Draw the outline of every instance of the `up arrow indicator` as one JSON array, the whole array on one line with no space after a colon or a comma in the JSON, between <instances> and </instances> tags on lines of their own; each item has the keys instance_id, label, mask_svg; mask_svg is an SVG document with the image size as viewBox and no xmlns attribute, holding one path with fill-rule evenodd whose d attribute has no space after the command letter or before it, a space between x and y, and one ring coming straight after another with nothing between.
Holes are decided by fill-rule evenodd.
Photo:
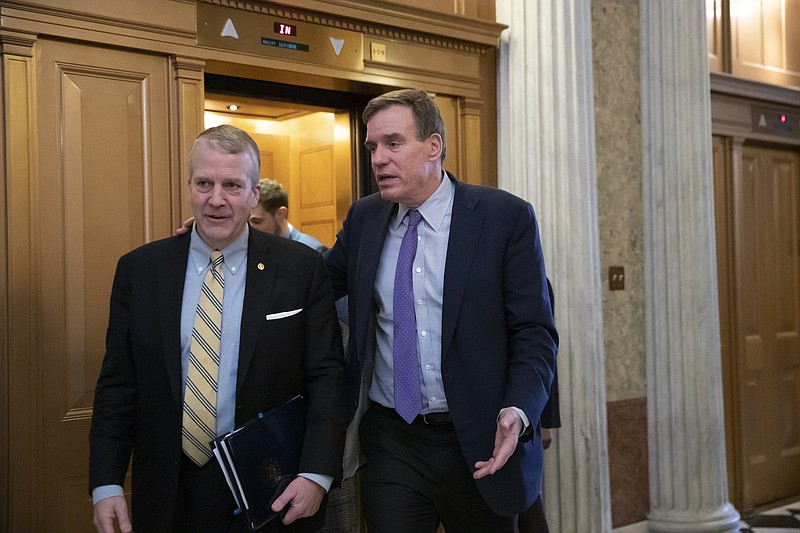
<instances>
[{"instance_id":1,"label":"up arrow indicator","mask_svg":"<svg viewBox=\"0 0 800 533\"><path fill-rule=\"evenodd\" d=\"M768 127L768 124L764 114L762 114L761 113L760 118L758 123L759 127L766 128Z\"/></svg>"},{"instance_id":2,"label":"up arrow indicator","mask_svg":"<svg viewBox=\"0 0 800 533\"><path fill-rule=\"evenodd\" d=\"M231 37L235 39L239 39L238 33L231 19L227 19L227 20L220 34L223 37Z\"/></svg>"},{"instance_id":3,"label":"up arrow indicator","mask_svg":"<svg viewBox=\"0 0 800 533\"><path fill-rule=\"evenodd\" d=\"M340 54L344 44L344 39L338 39L331 37L330 38L330 42L332 46L336 56L338 57Z\"/></svg>"}]
</instances>

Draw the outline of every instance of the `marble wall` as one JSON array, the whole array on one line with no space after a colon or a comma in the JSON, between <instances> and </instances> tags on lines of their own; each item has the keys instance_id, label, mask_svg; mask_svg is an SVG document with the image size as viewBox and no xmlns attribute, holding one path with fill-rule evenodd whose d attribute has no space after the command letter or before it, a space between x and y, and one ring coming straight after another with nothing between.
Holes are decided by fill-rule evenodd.
<instances>
[{"instance_id":1,"label":"marble wall","mask_svg":"<svg viewBox=\"0 0 800 533\"><path fill-rule=\"evenodd\" d=\"M596 133L600 258L603 281L602 291L607 401L609 463L612 521L614 527L644 521L649 508L647 439L646 364L644 341L644 278L642 187L642 141L640 109L639 0L592 0L592 27ZM625 268L625 289L620 291L609 291L607 270L611 265Z\"/></svg>"},{"instance_id":2,"label":"marble wall","mask_svg":"<svg viewBox=\"0 0 800 533\"><path fill-rule=\"evenodd\" d=\"M646 382L644 340L644 315L642 177L639 64L639 0L591 0L596 132L600 259L603 278L603 317L606 361L606 389L608 402L646 396ZM611 292L608 287L608 270L609 266L623 266L625 270L625 290Z\"/></svg>"}]
</instances>

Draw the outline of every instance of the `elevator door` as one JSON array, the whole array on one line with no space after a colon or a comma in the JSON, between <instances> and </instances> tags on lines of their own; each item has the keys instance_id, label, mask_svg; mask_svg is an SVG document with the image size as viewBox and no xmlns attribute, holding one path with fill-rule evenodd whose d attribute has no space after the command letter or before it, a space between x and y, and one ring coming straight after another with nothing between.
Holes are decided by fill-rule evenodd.
<instances>
[{"instance_id":1,"label":"elevator door","mask_svg":"<svg viewBox=\"0 0 800 533\"><path fill-rule=\"evenodd\" d=\"M732 301L733 397L738 415L734 422L736 435L742 509L749 509L800 494L800 152L755 146L743 146L740 169L733 172L731 195L732 263L733 282Z\"/></svg>"},{"instance_id":2,"label":"elevator door","mask_svg":"<svg viewBox=\"0 0 800 533\"><path fill-rule=\"evenodd\" d=\"M206 77L205 127L226 123L236 126L248 132L259 146L262 161L261 177L278 181L288 193L289 222L302 232L314 236L328 247L332 246L350 206L357 198L373 191L368 171L369 163L366 152L362 148L364 131L360 115L370 96L210 74Z\"/></svg>"},{"instance_id":3,"label":"elevator door","mask_svg":"<svg viewBox=\"0 0 800 533\"><path fill-rule=\"evenodd\" d=\"M8 264L15 302L30 302L32 317L25 319L25 304L13 309L14 319L31 326L14 328L8 362L9 432L9 531L46 532L93 532L91 500L88 495L88 435L95 385L103 357L111 285L118 257L131 249L153 239L171 235L177 218L171 200L176 196L170 174L167 60L162 57L42 39L36 44L38 65L35 94L38 123L37 139L30 141L37 169L29 183L11 183L9 199L15 211L13 223L22 237L13 243L14 250L28 248Z\"/></svg>"}]
</instances>

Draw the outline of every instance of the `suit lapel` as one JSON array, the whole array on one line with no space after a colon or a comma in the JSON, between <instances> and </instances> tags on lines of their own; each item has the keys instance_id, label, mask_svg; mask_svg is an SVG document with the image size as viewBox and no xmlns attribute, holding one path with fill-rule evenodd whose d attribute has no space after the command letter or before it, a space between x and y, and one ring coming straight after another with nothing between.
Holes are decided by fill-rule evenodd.
<instances>
[{"instance_id":1,"label":"suit lapel","mask_svg":"<svg viewBox=\"0 0 800 533\"><path fill-rule=\"evenodd\" d=\"M157 303L161 320L161 334L165 364L171 389L177 405L182 405L182 375L180 338L182 298L187 266L190 234L175 238L174 245L167 250L167 258L158 267L157 282L158 286Z\"/></svg>"},{"instance_id":2,"label":"suit lapel","mask_svg":"<svg viewBox=\"0 0 800 533\"><path fill-rule=\"evenodd\" d=\"M250 231L248 241L247 268L247 274L241 324L239 357L237 373L237 394L246 375L255 352L255 347L259 336L263 328L268 303L271 299L276 277L277 266L275 262L268 259L268 251L271 245L266 238L258 238L254 231Z\"/></svg>"},{"instance_id":3,"label":"suit lapel","mask_svg":"<svg viewBox=\"0 0 800 533\"><path fill-rule=\"evenodd\" d=\"M374 315L373 295L378 266L391 218L396 211L398 204L391 202L382 202L372 208L365 218L363 232L359 244L358 256L355 277L356 281L355 308L356 316L354 322L358 330L355 338L359 340L358 353L365 354L370 321Z\"/></svg>"},{"instance_id":4,"label":"suit lapel","mask_svg":"<svg viewBox=\"0 0 800 533\"><path fill-rule=\"evenodd\" d=\"M463 183L453 180L455 187L455 192L445 269L445 273L443 293L442 326L442 359L446 356L455 330L458 313L462 303L469 275L475 256L485 218L483 213L478 212L478 199Z\"/></svg>"}]
</instances>

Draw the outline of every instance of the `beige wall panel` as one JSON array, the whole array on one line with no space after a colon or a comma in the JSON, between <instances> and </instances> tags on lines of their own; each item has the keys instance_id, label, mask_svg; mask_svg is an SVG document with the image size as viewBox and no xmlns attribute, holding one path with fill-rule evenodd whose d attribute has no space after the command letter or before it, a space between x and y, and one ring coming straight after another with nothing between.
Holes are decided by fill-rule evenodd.
<instances>
[{"instance_id":1,"label":"beige wall panel","mask_svg":"<svg viewBox=\"0 0 800 533\"><path fill-rule=\"evenodd\" d=\"M495 11L495 2L486 0L383 0L383 2L371 2L378 3L394 4L405 7L411 7L421 9L465 16L494 22L496 20Z\"/></svg>"},{"instance_id":2,"label":"beige wall panel","mask_svg":"<svg viewBox=\"0 0 800 533\"><path fill-rule=\"evenodd\" d=\"M759 157L745 149L742 158L742 176L734 185L735 191L736 229L737 327L740 338L739 364L742 387L739 399L745 407L742 411L740 432L742 439L744 459L743 464L744 504L752 508L754 487L761 489L769 479L768 464L768 446L765 440L769 432L768 418L764 414L768 399L764 374L766 368L762 311L759 305L759 254L746 253L757 241L757 228L760 221L755 218L759 213L757 186L761 172Z\"/></svg>"},{"instance_id":3,"label":"beige wall panel","mask_svg":"<svg viewBox=\"0 0 800 533\"><path fill-rule=\"evenodd\" d=\"M289 184L288 178L289 174L289 138L281 135L274 135L253 133L251 135L258 145L260 149L261 161L261 172L260 177L275 180L281 183L286 188Z\"/></svg>"},{"instance_id":4,"label":"beige wall panel","mask_svg":"<svg viewBox=\"0 0 800 533\"><path fill-rule=\"evenodd\" d=\"M732 130L739 130L742 132L748 132L752 126L752 119L750 105L743 105L742 102L724 97L717 97L712 99L712 115L714 119L715 128L719 129L722 125Z\"/></svg>"},{"instance_id":5,"label":"beige wall panel","mask_svg":"<svg viewBox=\"0 0 800 533\"><path fill-rule=\"evenodd\" d=\"M786 2L785 11L785 19L787 22L787 29L785 33L786 69L796 74L800 77L800 0L792 0ZM800 86L800 82L794 82L794 86Z\"/></svg>"},{"instance_id":6,"label":"beige wall panel","mask_svg":"<svg viewBox=\"0 0 800 533\"><path fill-rule=\"evenodd\" d=\"M345 112L335 113L334 128L334 160L336 179L336 221L333 230L334 236L341 228L349 208L353 201L353 193L354 185L357 181L357 176L354 175L352 162L350 140L351 136L350 119L349 114ZM330 243L335 242L335 237Z\"/></svg>"},{"instance_id":7,"label":"beige wall panel","mask_svg":"<svg viewBox=\"0 0 800 533\"><path fill-rule=\"evenodd\" d=\"M273 152L269 151L270 152L260 151L260 179L267 179L274 180L275 173L274 168L274 156Z\"/></svg>"},{"instance_id":8,"label":"beige wall panel","mask_svg":"<svg viewBox=\"0 0 800 533\"><path fill-rule=\"evenodd\" d=\"M444 168L455 175L457 178L462 179L463 170L460 163L461 159L459 125L458 98L437 94L434 99L440 110L445 126L446 145L447 149L444 164Z\"/></svg>"},{"instance_id":9,"label":"beige wall panel","mask_svg":"<svg viewBox=\"0 0 800 533\"><path fill-rule=\"evenodd\" d=\"M724 70L723 49L722 0L706 0L707 12L707 32L708 50L709 68L711 72L721 72Z\"/></svg>"},{"instance_id":10,"label":"beige wall panel","mask_svg":"<svg viewBox=\"0 0 800 533\"><path fill-rule=\"evenodd\" d=\"M328 220L316 221L308 220L310 221L302 220L298 229L303 233L314 236L316 238L323 244L328 247L332 247L335 240L336 232L337 228L335 228L334 223Z\"/></svg>"},{"instance_id":11,"label":"beige wall panel","mask_svg":"<svg viewBox=\"0 0 800 533\"><path fill-rule=\"evenodd\" d=\"M336 213L336 178L334 170L334 160L333 147L329 145L300 151L299 156L298 188L300 192L300 210L295 216L300 231L314 236L329 247L335 241Z\"/></svg>"},{"instance_id":12,"label":"beige wall panel","mask_svg":"<svg viewBox=\"0 0 800 533\"><path fill-rule=\"evenodd\" d=\"M744 362L747 373L752 373L747 379L751 386L756 386L759 380L758 372L764 368L764 344L760 326L762 322L759 303L761 288L753 280L758 280L759 266L766 259L757 254L740 252L737 262L737 278L746 282L740 282L737 303L742 311L747 308L748 312L739 312L739 331L743 336ZM755 218L760 214L756 186L761 172L759 159L746 153L742 159L743 174L740 182L736 188L737 215L742 220L752 221L755 223L741 224L737 227L737 250L746 250L753 244L757 242L759 221Z\"/></svg>"},{"instance_id":13,"label":"beige wall panel","mask_svg":"<svg viewBox=\"0 0 800 533\"><path fill-rule=\"evenodd\" d=\"M783 10L783 6L787 0L762 0L761 4L762 12L761 20L762 32L762 39L763 63L767 66L782 68L786 67L784 60L785 44L785 31L791 27L784 27Z\"/></svg>"},{"instance_id":14,"label":"beige wall panel","mask_svg":"<svg viewBox=\"0 0 800 533\"><path fill-rule=\"evenodd\" d=\"M176 226L191 216L191 209L189 204L187 183L189 178L188 161L188 156L196 136L205 129L204 124L203 104L204 100L203 79L203 70L204 62L189 58L172 56L170 61L171 73L177 86L171 99L173 112L170 118L176 129L172 133L173 138L177 139L177 155L171 163L174 195L173 208L176 214L175 221Z\"/></svg>"},{"instance_id":15,"label":"beige wall panel","mask_svg":"<svg viewBox=\"0 0 800 533\"><path fill-rule=\"evenodd\" d=\"M763 35L760 17L760 13L755 13L748 11L749 16L736 16L732 17L732 27L735 33L736 39L733 45L734 58L742 63L754 65L759 65L762 63L763 53L762 41Z\"/></svg>"},{"instance_id":16,"label":"beige wall panel","mask_svg":"<svg viewBox=\"0 0 800 533\"><path fill-rule=\"evenodd\" d=\"M789 289L776 299L776 325L778 342L787 345L777 351L790 359L794 359L798 356L797 341L800 328L798 313L800 309L800 282L796 258L800 255L798 247L800 237L796 230L781 231L783 229L798 228L800 221L798 214L800 195L795 177L798 172L792 159L775 159L773 162L771 178L774 184L775 200L772 206L772 214L776 223L775 230L769 236L774 247L773 267L775 280L778 286Z\"/></svg>"},{"instance_id":17,"label":"beige wall panel","mask_svg":"<svg viewBox=\"0 0 800 533\"><path fill-rule=\"evenodd\" d=\"M380 77L385 77L387 85L398 85L424 90L457 94L465 94L471 97L480 97L479 89L475 83L480 77L480 62L481 58L479 54L429 46L423 44L370 36L364 38L364 50L365 70ZM373 43L385 46L385 61L374 61L371 55L371 47Z\"/></svg>"},{"instance_id":18,"label":"beige wall panel","mask_svg":"<svg viewBox=\"0 0 800 533\"><path fill-rule=\"evenodd\" d=\"M731 71L733 75L779 85L800 87L800 37L797 30L800 13L800 0L764 0L760 2L731 2L730 18L731 22Z\"/></svg>"},{"instance_id":19,"label":"beige wall panel","mask_svg":"<svg viewBox=\"0 0 800 533\"><path fill-rule=\"evenodd\" d=\"M288 121L292 132L291 151L291 161L292 187L289 193L291 206L289 214L290 222L302 232L312 235L327 246L333 246L337 224L336 200L337 180L334 152L335 138L335 114L321 111ZM342 178L349 181L352 177L348 174Z\"/></svg>"},{"instance_id":20,"label":"beige wall panel","mask_svg":"<svg viewBox=\"0 0 800 533\"><path fill-rule=\"evenodd\" d=\"M479 116L475 115L463 115L461 119L464 135L465 143L463 152L464 158L464 175L463 179L470 183L481 184L481 155L480 150L470 149L467 147L480 146L481 136L481 120Z\"/></svg>"},{"instance_id":21,"label":"beige wall panel","mask_svg":"<svg viewBox=\"0 0 800 533\"><path fill-rule=\"evenodd\" d=\"M84 512L73 509L75 493L86 494L87 436L94 387L103 355L111 285L118 256L145 242L171 234L174 226L172 213L173 191L170 172L167 71L165 58L52 42L41 42L41 72L38 88L40 158L35 200L32 212L35 240L35 283L39 301L35 357L41 373L31 392L41 405L43 498L58 516L68 516L76 531L91 530L91 507L86 496Z\"/></svg>"},{"instance_id":22,"label":"beige wall panel","mask_svg":"<svg viewBox=\"0 0 800 533\"><path fill-rule=\"evenodd\" d=\"M320 207L333 207L335 202L335 175L333 169L333 146L323 146L317 148L301 151L299 158L299 186L301 202L301 209L308 209Z\"/></svg>"},{"instance_id":23,"label":"beige wall panel","mask_svg":"<svg viewBox=\"0 0 800 533\"><path fill-rule=\"evenodd\" d=\"M40 411L38 403L31 397L32 376L34 372L35 328L36 316L33 271L34 273L31 209L31 183L36 169L35 118L35 105L33 99L35 83L35 64L32 56L33 40L18 49L8 44L3 34L3 69L1 73L3 96L3 116L6 126L0 134L5 141L3 155L5 173L3 185L6 200L0 210L6 210L1 224L7 224L5 239L8 255L3 267L8 283L1 283L0 293L7 289L7 298L1 304L3 313L8 319L7 343L0 344L0 349L9 349L0 355L1 371L6 392L0 402L8 416L3 418L1 430L7 439L2 448L9 453L0 458L1 474L8 475L0 491L6 497L0 508L0 529L7 526L8 531L25 530L40 512L32 499L36 488L31 475L35 470L38 459L34 452L41 440L35 424Z\"/></svg>"},{"instance_id":24,"label":"beige wall panel","mask_svg":"<svg viewBox=\"0 0 800 533\"><path fill-rule=\"evenodd\" d=\"M70 13L69 18L79 21L94 20L108 22L123 27L134 28L146 26L155 26L171 32L179 31L194 32L195 28L195 3L182 0L151 0L121 1L97 0L35 0L22 3L40 13L46 11L57 17L61 14ZM71 23L66 20L62 23Z\"/></svg>"}]
</instances>

